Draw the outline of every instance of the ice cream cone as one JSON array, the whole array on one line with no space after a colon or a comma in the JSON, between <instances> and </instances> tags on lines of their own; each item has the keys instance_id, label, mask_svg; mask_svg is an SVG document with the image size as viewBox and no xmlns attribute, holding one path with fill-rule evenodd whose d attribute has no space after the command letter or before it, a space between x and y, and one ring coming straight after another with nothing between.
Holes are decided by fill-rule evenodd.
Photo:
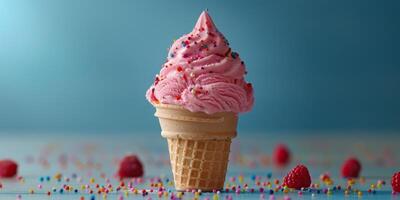
<instances>
[{"instance_id":1,"label":"ice cream cone","mask_svg":"<svg viewBox=\"0 0 400 200\"><path fill-rule=\"evenodd\" d=\"M199 189L203 191L209 191L222 189L224 184L230 149L231 139L235 137L238 117L237 114L229 112L221 112L210 115L202 112L191 112L179 106L162 104L155 104L156 110L155 116L159 118L160 124L162 130L161 135L168 140L169 151L176 190Z\"/></svg>"},{"instance_id":2,"label":"ice cream cone","mask_svg":"<svg viewBox=\"0 0 400 200\"><path fill-rule=\"evenodd\" d=\"M247 71L244 63L238 54L229 47L229 42L216 27L207 11L203 11L192 31L176 40L169 49L167 60L162 66L159 74L155 77L154 82L146 92L146 99L156 107L155 116L159 118L163 138L167 138L176 190L197 189L204 191L210 191L223 188L228 162L231 141L236 135L238 113L249 112L254 104L253 88L251 83L246 82L245 75Z\"/></svg>"}]
</instances>

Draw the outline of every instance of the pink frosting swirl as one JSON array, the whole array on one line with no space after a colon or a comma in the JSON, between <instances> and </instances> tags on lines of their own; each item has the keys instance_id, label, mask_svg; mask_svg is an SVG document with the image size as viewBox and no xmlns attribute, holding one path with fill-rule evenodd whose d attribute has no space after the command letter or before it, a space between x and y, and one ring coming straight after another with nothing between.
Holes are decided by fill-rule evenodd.
<instances>
[{"instance_id":1,"label":"pink frosting swirl","mask_svg":"<svg viewBox=\"0 0 400 200\"><path fill-rule=\"evenodd\" d=\"M252 85L244 80L246 72L245 65L237 53L232 51L227 40L218 30L207 12L203 10L192 32L183 36L174 42L169 51L168 57L160 72L156 77L154 83L149 89L146 94L147 99L152 103L158 103L179 105L193 112L201 111L210 114L218 112L247 112L252 108L254 101Z\"/></svg>"}]
</instances>

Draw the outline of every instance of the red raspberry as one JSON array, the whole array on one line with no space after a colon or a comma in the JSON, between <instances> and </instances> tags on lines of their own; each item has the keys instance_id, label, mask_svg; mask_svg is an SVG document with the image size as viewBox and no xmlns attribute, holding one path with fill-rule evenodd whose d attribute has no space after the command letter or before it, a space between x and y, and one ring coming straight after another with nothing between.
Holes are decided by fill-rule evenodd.
<instances>
[{"instance_id":1,"label":"red raspberry","mask_svg":"<svg viewBox=\"0 0 400 200\"><path fill-rule=\"evenodd\" d=\"M347 178L358 178L361 170L361 165L359 161L355 158L351 157L352 158L347 159L342 166L341 171L341 173L342 177Z\"/></svg>"},{"instance_id":2,"label":"red raspberry","mask_svg":"<svg viewBox=\"0 0 400 200\"><path fill-rule=\"evenodd\" d=\"M279 144L275 149L273 154L273 158L274 164L278 167L282 167L287 166L290 162L290 152L286 145L282 144Z\"/></svg>"},{"instance_id":3,"label":"red raspberry","mask_svg":"<svg viewBox=\"0 0 400 200\"><path fill-rule=\"evenodd\" d=\"M392 188L394 192L400 192L400 171L398 172L397 173L393 174L391 182Z\"/></svg>"},{"instance_id":4,"label":"red raspberry","mask_svg":"<svg viewBox=\"0 0 400 200\"><path fill-rule=\"evenodd\" d=\"M18 166L16 162L12 160L0 160L0 178L9 178L14 177L17 173Z\"/></svg>"},{"instance_id":5,"label":"red raspberry","mask_svg":"<svg viewBox=\"0 0 400 200\"><path fill-rule=\"evenodd\" d=\"M301 165L298 165L294 168L284 177L283 184L285 186L296 189L307 188L311 185L311 178L308 170L306 166L299 164Z\"/></svg>"},{"instance_id":6,"label":"red raspberry","mask_svg":"<svg viewBox=\"0 0 400 200\"><path fill-rule=\"evenodd\" d=\"M143 176L144 172L142 163L141 162L136 155L126 155L119 164L118 175L121 179L124 178L139 177Z\"/></svg>"}]
</instances>

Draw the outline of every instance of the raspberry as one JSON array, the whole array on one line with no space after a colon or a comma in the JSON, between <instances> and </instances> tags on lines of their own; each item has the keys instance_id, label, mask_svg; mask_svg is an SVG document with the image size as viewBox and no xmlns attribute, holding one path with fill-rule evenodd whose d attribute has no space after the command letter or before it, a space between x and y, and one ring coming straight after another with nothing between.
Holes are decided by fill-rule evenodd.
<instances>
[{"instance_id":1,"label":"raspberry","mask_svg":"<svg viewBox=\"0 0 400 200\"><path fill-rule=\"evenodd\" d=\"M306 166L299 164L301 165L298 165L294 168L285 176L283 181L283 185L288 187L300 190L302 188L308 188L311 184L311 178L308 170Z\"/></svg>"},{"instance_id":2,"label":"raspberry","mask_svg":"<svg viewBox=\"0 0 400 200\"><path fill-rule=\"evenodd\" d=\"M17 173L18 166L16 162L12 160L0 160L0 178L9 178L14 177Z\"/></svg>"},{"instance_id":3,"label":"raspberry","mask_svg":"<svg viewBox=\"0 0 400 200\"><path fill-rule=\"evenodd\" d=\"M398 172L397 173L393 174L391 182L392 188L394 192L400 192L400 171Z\"/></svg>"},{"instance_id":4,"label":"raspberry","mask_svg":"<svg viewBox=\"0 0 400 200\"><path fill-rule=\"evenodd\" d=\"M136 155L126 155L119 164L118 175L121 179L124 178L139 177L143 176L144 172L142 163L141 162Z\"/></svg>"},{"instance_id":5,"label":"raspberry","mask_svg":"<svg viewBox=\"0 0 400 200\"><path fill-rule=\"evenodd\" d=\"M273 154L273 158L274 164L278 167L282 167L287 166L290 162L290 152L288 148L283 144L279 144L275 149Z\"/></svg>"},{"instance_id":6,"label":"raspberry","mask_svg":"<svg viewBox=\"0 0 400 200\"><path fill-rule=\"evenodd\" d=\"M361 165L359 161L355 158L351 157L352 158L347 159L342 166L341 171L341 173L342 177L347 178L355 178L359 177L359 176L361 169Z\"/></svg>"}]
</instances>

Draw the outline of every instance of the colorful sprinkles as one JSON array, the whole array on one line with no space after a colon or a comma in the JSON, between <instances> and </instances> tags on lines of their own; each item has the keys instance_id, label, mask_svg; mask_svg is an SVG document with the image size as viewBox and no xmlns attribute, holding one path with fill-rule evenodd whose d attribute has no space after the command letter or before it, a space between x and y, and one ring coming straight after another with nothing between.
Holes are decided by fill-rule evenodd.
<instances>
[{"instance_id":1,"label":"colorful sprinkles","mask_svg":"<svg viewBox=\"0 0 400 200\"><path fill-rule=\"evenodd\" d=\"M99 156L99 151L93 151L89 154L91 158L87 160L83 157L76 158L72 156L78 152L63 153L64 149L45 154L50 156L37 155L37 162L31 163L19 163L24 168L36 165L45 171L50 170L59 170L59 172L48 174L42 174L38 176L26 176L22 173L11 179L0 179L0 193L11 194L18 200L29 199L34 196L45 199L58 199L59 195L68 198L83 200L115 199L122 200L139 198L148 200L153 199L167 199L176 200L180 199L213 200L226 200L254 198L259 199L280 199L316 198L321 199L334 197L347 198L361 198L366 197L370 199L384 195L395 198L399 197L398 192L392 191L390 177L377 177L339 178L339 175L324 172L316 176L312 169L326 169L324 164L312 160L304 161L309 168L313 179L311 185L307 188L302 188L298 190L292 189L284 185L283 178L288 169L272 170L273 164L265 161L265 157L270 157L269 161L273 161L270 156L274 153L259 152L251 154L234 147L232 151L230 165L238 169L243 170L244 174L228 175L223 188L208 193L200 190L175 191L173 178L162 175L120 179L112 170L117 170L117 164L122 157L115 158L113 153L108 154L109 157L105 160ZM154 167L170 168L169 162L166 154L160 158L156 159L155 154L142 153L145 170ZM67 159L56 163L51 161L58 157L57 152L67 155ZM340 172L340 166L328 169ZM296 159L296 152L292 152ZM379 157L370 157L374 160ZM64 164L69 167L62 168Z\"/></svg>"},{"instance_id":2,"label":"colorful sprinkles","mask_svg":"<svg viewBox=\"0 0 400 200\"><path fill-rule=\"evenodd\" d=\"M345 185L334 184L335 181L325 174L321 174L320 181L316 181L308 188L303 188L300 190L295 190L282 185L280 181L281 177L274 177L271 172L263 175L256 175L246 176L240 175L227 178L225 188L221 190L214 190L210 193L205 193L200 190L175 191L173 188L173 181L166 177L133 178L129 179L121 180L103 175L102 179L98 181L93 177L75 175L70 177L64 175L60 173L56 173L53 179L49 179L45 182L49 176L43 176L39 177L37 188L29 188L26 194L17 194L16 200L22 200L23 196L36 195L45 195L50 196L57 195L78 194L79 200L90 199L106 199L109 195L120 200L127 199L131 196L142 196L146 199L159 198L166 198L174 200L183 199L211 199L216 200L223 199L227 200L237 198L243 195L259 193L259 199L277 199L278 196L283 196L283 199L290 199L294 197L324 195L342 194L345 196L354 196L361 197L365 195L363 190L357 188L362 187L369 183L369 189L365 191L368 195L374 195L381 191L381 188L386 185L386 180L379 180L375 182L370 182L363 177L356 179L348 179ZM0 188L7 187L2 184ZM397 195L394 191L393 195ZM343 180L336 180L339 182Z\"/></svg>"}]
</instances>

